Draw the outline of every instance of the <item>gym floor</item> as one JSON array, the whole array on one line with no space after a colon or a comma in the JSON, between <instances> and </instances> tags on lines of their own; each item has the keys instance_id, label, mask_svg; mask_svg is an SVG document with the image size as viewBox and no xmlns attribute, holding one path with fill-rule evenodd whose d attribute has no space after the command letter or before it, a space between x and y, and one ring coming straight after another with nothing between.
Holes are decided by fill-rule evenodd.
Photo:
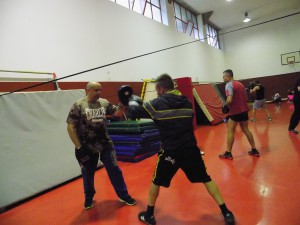
<instances>
[{"instance_id":1,"label":"gym floor","mask_svg":"<svg viewBox=\"0 0 300 225\"><path fill-rule=\"evenodd\" d=\"M258 110L256 123L249 122L250 129L253 133L257 146L261 153L261 158L248 157L249 144L238 126L236 133L232 161L219 159L218 154L225 151L226 141L226 123L215 126L201 126L195 131L199 146L205 153L204 158L209 174L219 187L227 205L234 213L238 224L243 225L300 225L300 134L296 135L287 133L288 122L293 109L291 104L283 103L279 108L272 104L267 104L273 120L267 123L264 112ZM143 161L135 164L119 162L124 175L130 194L137 200L137 206L126 206L118 202L117 198L108 179L105 169L97 171L95 179L96 186L95 205L91 210L83 210L83 191L81 178L0 214L0 225L90 225L94 224L101 225L141 225L137 218L138 212L145 209L147 204L148 191L156 161L156 155ZM190 184L181 170L174 177L170 189L162 188L157 203L155 214L158 225L220 225L224 223L219 209L202 184Z\"/></svg>"}]
</instances>

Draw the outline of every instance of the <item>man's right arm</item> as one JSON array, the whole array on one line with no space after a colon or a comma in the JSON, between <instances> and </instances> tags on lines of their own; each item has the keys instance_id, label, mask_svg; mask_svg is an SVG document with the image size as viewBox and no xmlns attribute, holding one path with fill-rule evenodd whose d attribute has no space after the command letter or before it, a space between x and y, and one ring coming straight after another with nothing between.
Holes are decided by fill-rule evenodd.
<instances>
[{"instance_id":1,"label":"man's right arm","mask_svg":"<svg viewBox=\"0 0 300 225\"><path fill-rule=\"evenodd\" d=\"M139 105L132 105L128 107L126 111L126 116L133 119L140 118L151 118L151 116L148 112L143 106Z\"/></svg>"},{"instance_id":2,"label":"man's right arm","mask_svg":"<svg viewBox=\"0 0 300 225\"><path fill-rule=\"evenodd\" d=\"M233 100L233 96L232 95L228 95L226 99L225 105L226 104L228 106L230 106L232 104Z\"/></svg>"},{"instance_id":3,"label":"man's right arm","mask_svg":"<svg viewBox=\"0 0 300 225\"><path fill-rule=\"evenodd\" d=\"M74 144L76 149L78 149L82 146L81 145L80 141L76 132L76 129L75 124L71 123L68 123L67 128L68 133L71 139Z\"/></svg>"},{"instance_id":4,"label":"man's right arm","mask_svg":"<svg viewBox=\"0 0 300 225\"><path fill-rule=\"evenodd\" d=\"M232 82L228 83L227 83L225 87L226 96L226 100L225 103L228 107L229 106L232 104L233 100L233 86Z\"/></svg>"}]
</instances>

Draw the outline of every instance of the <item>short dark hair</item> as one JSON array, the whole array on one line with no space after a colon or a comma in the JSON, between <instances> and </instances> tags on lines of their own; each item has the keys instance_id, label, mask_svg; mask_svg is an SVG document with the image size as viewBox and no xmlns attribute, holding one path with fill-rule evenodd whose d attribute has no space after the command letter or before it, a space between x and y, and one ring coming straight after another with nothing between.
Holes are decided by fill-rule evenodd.
<instances>
[{"instance_id":1,"label":"short dark hair","mask_svg":"<svg viewBox=\"0 0 300 225\"><path fill-rule=\"evenodd\" d=\"M158 76L156 80L156 85L159 87L165 88L169 90L173 90L174 88L174 84L173 80L170 75L166 74L161 74L163 75Z\"/></svg>"},{"instance_id":2,"label":"short dark hair","mask_svg":"<svg viewBox=\"0 0 300 225\"><path fill-rule=\"evenodd\" d=\"M225 73L232 77L233 77L233 71L230 69L225 70L223 73Z\"/></svg>"},{"instance_id":3,"label":"short dark hair","mask_svg":"<svg viewBox=\"0 0 300 225\"><path fill-rule=\"evenodd\" d=\"M255 84L260 84L260 81L259 80L255 80Z\"/></svg>"}]
</instances>

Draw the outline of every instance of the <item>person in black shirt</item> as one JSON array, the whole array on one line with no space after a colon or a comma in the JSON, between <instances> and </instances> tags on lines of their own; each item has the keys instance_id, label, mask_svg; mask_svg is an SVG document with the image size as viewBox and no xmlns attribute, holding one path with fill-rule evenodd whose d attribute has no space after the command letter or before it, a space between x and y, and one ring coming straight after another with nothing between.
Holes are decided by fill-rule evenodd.
<instances>
[{"instance_id":1,"label":"person in black shirt","mask_svg":"<svg viewBox=\"0 0 300 225\"><path fill-rule=\"evenodd\" d=\"M219 206L227 224L235 224L234 214L228 210L220 193L218 188L207 173L206 168L198 147L193 128L193 120L194 112L191 104L187 97L183 96L177 89L174 89L174 83L171 77L167 74L161 74L156 81L156 90L159 97L143 104L143 106L136 104L130 104L125 110L128 118L151 118L156 124L159 130L161 138L161 150L158 155L158 159L151 185L149 193L148 206L146 211L140 212L138 216L139 220L148 225L155 225L156 221L154 215L154 209L156 200L159 194L160 186L168 188L173 177L179 169L183 170L191 183L203 183L209 193Z\"/></svg>"},{"instance_id":2,"label":"person in black shirt","mask_svg":"<svg viewBox=\"0 0 300 225\"><path fill-rule=\"evenodd\" d=\"M267 108L266 107L265 102L266 104L265 95L265 90L264 86L261 85L259 80L257 80L256 79L254 88L250 90L251 95L252 94L255 94L255 100L253 106L253 115L251 121L254 122L256 121L256 117L255 119L256 114L256 110L263 109L265 112L267 116L267 120L270 121L272 120L269 112Z\"/></svg>"},{"instance_id":3,"label":"person in black shirt","mask_svg":"<svg viewBox=\"0 0 300 225\"><path fill-rule=\"evenodd\" d=\"M294 89L293 103L294 105L294 111L290 119L290 122L288 130L291 133L298 134L299 132L295 130L295 129L299 123L300 117L300 80L299 78L296 82Z\"/></svg>"}]
</instances>

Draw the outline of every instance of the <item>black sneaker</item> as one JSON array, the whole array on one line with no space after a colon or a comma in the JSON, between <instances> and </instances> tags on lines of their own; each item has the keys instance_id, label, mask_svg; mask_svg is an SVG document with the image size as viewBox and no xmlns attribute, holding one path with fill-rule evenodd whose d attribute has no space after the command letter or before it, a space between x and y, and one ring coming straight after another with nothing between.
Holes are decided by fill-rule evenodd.
<instances>
[{"instance_id":1,"label":"black sneaker","mask_svg":"<svg viewBox=\"0 0 300 225\"><path fill-rule=\"evenodd\" d=\"M144 223L148 225L155 225L156 223L155 217L154 216L148 217L150 216L146 216L146 212L144 210L142 213L141 211L138 215L139 220Z\"/></svg>"},{"instance_id":2,"label":"black sneaker","mask_svg":"<svg viewBox=\"0 0 300 225\"><path fill-rule=\"evenodd\" d=\"M230 154L232 153L227 151L224 153L219 155L219 158L224 159L232 160L233 158L232 154Z\"/></svg>"},{"instance_id":3,"label":"black sneaker","mask_svg":"<svg viewBox=\"0 0 300 225\"><path fill-rule=\"evenodd\" d=\"M260 154L258 150L257 149L253 149L250 151L248 151L248 154L252 156L259 157L260 157Z\"/></svg>"},{"instance_id":4,"label":"black sneaker","mask_svg":"<svg viewBox=\"0 0 300 225\"><path fill-rule=\"evenodd\" d=\"M136 200L134 199L129 195L123 198L119 198L119 201L123 203L125 203L130 206L132 206L136 204Z\"/></svg>"},{"instance_id":5,"label":"black sneaker","mask_svg":"<svg viewBox=\"0 0 300 225\"><path fill-rule=\"evenodd\" d=\"M300 133L299 132L293 129L291 129L287 130L291 133L296 134Z\"/></svg>"},{"instance_id":6,"label":"black sneaker","mask_svg":"<svg viewBox=\"0 0 300 225\"><path fill-rule=\"evenodd\" d=\"M93 200L85 200L84 207L85 210L91 209L93 206Z\"/></svg>"},{"instance_id":7,"label":"black sneaker","mask_svg":"<svg viewBox=\"0 0 300 225\"><path fill-rule=\"evenodd\" d=\"M235 223L235 219L233 213L229 211L229 212L224 215L224 218L226 225L234 225Z\"/></svg>"}]
</instances>

